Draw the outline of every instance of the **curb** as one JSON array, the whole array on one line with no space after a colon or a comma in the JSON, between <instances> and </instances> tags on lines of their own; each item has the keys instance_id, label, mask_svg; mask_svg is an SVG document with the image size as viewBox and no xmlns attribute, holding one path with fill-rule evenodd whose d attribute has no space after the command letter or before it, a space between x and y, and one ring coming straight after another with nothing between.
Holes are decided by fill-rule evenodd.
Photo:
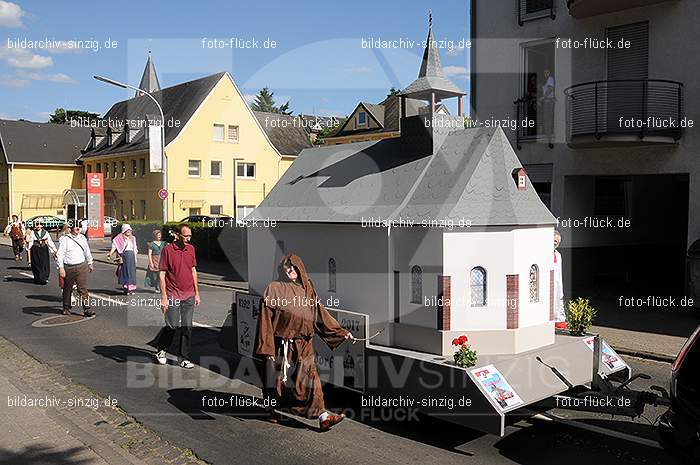
<instances>
[{"instance_id":1,"label":"curb","mask_svg":"<svg viewBox=\"0 0 700 465\"><path fill-rule=\"evenodd\" d=\"M676 356L672 356L665 354L658 354L650 352L631 349L621 347L617 347L610 345L617 353L638 358L652 360L671 364L675 362Z\"/></svg>"}]
</instances>

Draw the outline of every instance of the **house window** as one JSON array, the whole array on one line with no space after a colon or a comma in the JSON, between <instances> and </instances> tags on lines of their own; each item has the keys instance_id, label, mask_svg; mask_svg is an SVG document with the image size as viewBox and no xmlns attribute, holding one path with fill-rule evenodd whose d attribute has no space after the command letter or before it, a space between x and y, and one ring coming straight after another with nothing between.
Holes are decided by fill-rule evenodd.
<instances>
[{"instance_id":1,"label":"house window","mask_svg":"<svg viewBox=\"0 0 700 465\"><path fill-rule=\"evenodd\" d=\"M104 166L104 177L105 179L109 178L109 163L105 163Z\"/></svg>"},{"instance_id":2,"label":"house window","mask_svg":"<svg viewBox=\"0 0 700 465\"><path fill-rule=\"evenodd\" d=\"M254 210L255 206L249 205L238 205L236 210L237 212L237 218L244 218L248 215Z\"/></svg>"},{"instance_id":3,"label":"house window","mask_svg":"<svg viewBox=\"0 0 700 465\"><path fill-rule=\"evenodd\" d=\"M146 162L145 158L143 158L139 160L140 166L140 173L141 177L144 177L146 173Z\"/></svg>"},{"instance_id":4,"label":"house window","mask_svg":"<svg viewBox=\"0 0 700 465\"><path fill-rule=\"evenodd\" d=\"M530 267L529 278L529 287L530 303L535 303L539 302L539 272L538 267L535 263Z\"/></svg>"},{"instance_id":5,"label":"house window","mask_svg":"<svg viewBox=\"0 0 700 465\"><path fill-rule=\"evenodd\" d=\"M130 200L130 218L132 218L132 220L135 216L135 202L134 200Z\"/></svg>"},{"instance_id":6,"label":"house window","mask_svg":"<svg viewBox=\"0 0 700 465\"><path fill-rule=\"evenodd\" d=\"M367 116L366 112L362 111L360 112L358 112L357 122L358 126L365 126L367 123Z\"/></svg>"},{"instance_id":7,"label":"house window","mask_svg":"<svg viewBox=\"0 0 700 465\"><path fill-rule=\"evenodd\" d=\"M471 299L471 306L485 306L487 301L487 279L486 270L481 267L475 267L471 270L470 277Z\"/></svg>"},{"instance_id":8,"label":"house window","mask_svg":"<svg viewBox=\"0 0 700 465\"><path fill-rule=\"evenodd\" d=\"M140 207L141 215L141 219L146 219L146 201L144 200L140 200Z\"/></svg>"},{"instance_id":9,"label":"house window","mask_svg":"<svg viewBox=\"0 0 700 465\"><path fill-rule=\"evenodd\" d=\"M197 216L201 215L201 208L199 207L191 207L193 208L189 208L189 216Z\"/></svg>"},{"instance_id":10,"label":"house window","mask_svg":"<svg viewBox=\"0 0 700 465\"><path fill-rule=\"evenodd\" d=\"M228 128L228 132L227 134L229 143L230 142L237 143L239 140L239 126L229 125Z\"/></svg>"},{"instance_id":11,"label":"house window","mask_svg":"<svg viewBox=\"0 0 700 465\"><path fill-rule=\"evenodd\" d=\"M220 161L211 161L210 166L210 176L215 178L219 178L221 177L222 167L222 162Z\"/></svg>"},{"instance_id":12,"label":"house window","mask_svg":"<svg viewBox=\"0 0 700 465\"><path fill-rule=\"evenodd\" d=\"M224 141L224 132L225 126L222 124L214 124L213 127L213 140L216 141Z\"/></svg>"},{"instance_id":13,"label":"house window","mask_svg":"<svg viewBox=\"0 0 700 465\"><path fill-rule=\"evenodd\" d=\"M97 173L101 173L102 172L101 169L101 163L96 163L96 171Z\"/></svg>"},{"instance_id":14,"label":"house window","mask_svg":"<svg viewBox=\"0 0 700 465\"><path fill-rule=\"evenodd\" d=\"M112 164L112 168L113 172L112 174L113 178L117 179L117 174L118 170L117 166L117 162L113 162Z\"/></svg>"},{"instance_id":15,"label":"house window","mask_svg":"<svg viewBox=\"0 0 700 465\"><path fill-rule=\"evenodd\" d=\"M137 163L136 159L132 159L131 161L131 165L132 177L136 177L137 175Z\"/></svg>"},{"instance_id":16,"label":"house window","mask_svg":"<svg viewBox=\"0 0 700 465\"><path fill-rule=\"evenodd\" d=\"M126 163L125 161L121 161L121 177L124 178L125 178L126 174Z\"/></svg>"},{"instance_id":17,"label":"house window","mask_svg":"<svg viewBox=\"0 0 700 465\"><path fill-rule=\"evenodd\" d=\"M90 164L86 164L85 167L86 167L86 171L87 173L91 173L92 171L92 166Z\"/></svg>"},{"instance_id":18,"label":"house window","mask_svg":"<svg viewBox=\"0 0 700 465\"><path fill-rule=\"evenodd\" d=\"M188 165L188 176L193 177L200 177L201 169L201 161L199 160L189 160Z\"/></svg>"},{"instance_id":19,"label":"house window","mask_svg":"<svg viewBox=\"0 0 700 465\"><path fill-rule=\"evenodd\" d=\"M210 214L213 215L221 215L223 211L223 206L221 205L210 205Z\"/></svg>"},{"instance_id":20,"label":"house window","mask_svg":"<svg viewBox=\"0 0 700 465\"><path fill-rule=\"evenodd\" d=\"M328 292L336 292L336 262L334 258L330 258L328 261Z\"/></svg>"},{"instance_id":21,"label":"house window","mask_svg":"<svg viewBox=\"0 0 700 465\"><path fill-rule=\"evenodd\" d=\"M422 304L423 302L422 273L422 270L420 266L414 265L411 269L411 303Z\"/></svg>"},{"instance_id":22,"label":"house window","mask_svg":"<svg viewBox=\"0 0 700 465\"><path fill-rule=\"evenodd\" d=\"M255 177L256 167L254 163L238 163L237 166L237 178L245 178L254 179Z\"/></svg>"}]
</instances>

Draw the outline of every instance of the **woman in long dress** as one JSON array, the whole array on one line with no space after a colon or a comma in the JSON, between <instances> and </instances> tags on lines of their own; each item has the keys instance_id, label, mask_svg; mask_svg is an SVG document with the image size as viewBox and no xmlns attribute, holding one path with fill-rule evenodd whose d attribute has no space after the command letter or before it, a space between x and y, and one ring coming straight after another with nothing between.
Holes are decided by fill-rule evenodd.
<instances>
[{"instance_id":1,"label":"woman in long dress","mask_svg":"<svg viewBox=\"0 0 700 465\"><path fill-rule=\"evenodd\" d=\"M125 295L133 295L136 288L136 254L138 253L137 242L130 224L123 224L121 228L121 233L114 237L111 249L107 255L108 259L112 259L112 255L116 252L122 261L117 268L118 283L123 287Z\"/></svg>"},{"instance_id":2,"label":"woman in long dress","mask_svg":"<svg viewBox=\"0 0 700 465\"><path fill-rule=\"evenodd\" d=\"M27 247L31 263L31 268L34 278L34 283L43 285L47 284L50 274L50 256L56 257L57 248L50 235L43 227L42 223L38 221L34 223L28 242Z\"/></svg>"},{"instance_id":3,"label":"woman in long dress","mask_svg":"<svg viewBox=\"0 0 700 465\"><path fill-rule=\"evenodd\" d=\"M162 250L167 244L161 240L162 236L161 230L157 229L153 231L153 241L147 243L148 249L148 268L145 280L145 287L153 287L158 292L160 292L160 280L159 276L160 264L160 255Z\"/></svg>"},{"instance_id":4,"label":"woman in long dress","mask_svg":"<svg viewBox=\"0 0 700 465\"><path fill-rule=\"evenodd\" d=\"M302 261L296 254L286 255L280 265L280 279L267 285L261 304L256 345L256 353L267 359L275 378L274 386L268 385L267 389L277 400L278 410L312 419L318 418L321 430L326 430L341 421L345 416L331 413L326 410L322 388L316 365L312 339L315 333L332 349L354 336L334 319L320 302ZM276 422L278 417L273 413L271 420Z\"/></svg>"}]
</instances>

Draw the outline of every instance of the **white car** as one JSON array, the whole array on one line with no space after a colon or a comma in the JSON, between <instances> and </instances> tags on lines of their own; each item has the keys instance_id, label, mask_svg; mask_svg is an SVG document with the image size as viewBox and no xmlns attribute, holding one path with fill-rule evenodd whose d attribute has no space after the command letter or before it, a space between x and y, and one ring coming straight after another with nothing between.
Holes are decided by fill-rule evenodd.
<instances>
[{"instance_id":1,"label":"white car","mask_svg":"<svg viewBox=\"0 0 700 465\"><path fill-rule=\"evenodd\" d=\"M116 226L119 222L113 217L105 216L104 219L104 237L111 237L112 232L112 228ZM81 227L81 233L86 235L87 230L88 222L87 218L80 221Z\"/></svg>"}]
</instances>

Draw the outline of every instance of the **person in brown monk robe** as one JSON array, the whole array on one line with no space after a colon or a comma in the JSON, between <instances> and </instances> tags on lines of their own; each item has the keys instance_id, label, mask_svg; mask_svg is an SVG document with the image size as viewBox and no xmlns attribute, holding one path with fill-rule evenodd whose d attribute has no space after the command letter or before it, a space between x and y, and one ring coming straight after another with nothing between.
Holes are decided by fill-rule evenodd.
<instances>
[{"instance_id":1,"label":"person in brown monk robe","mask_svg":"<svg viewBox=\"0 0 700 465\"><path fill-rule=\"evenodd\" d=\"M276 399L278 409L295 415L313 419L318 418L321 430L326 430L343 420L344 416L326 411L321 383L317 369L312 341L313 335L317 334L332 350L348 339L353 339L353 335L345 329L332 317L321 303L300 257L294 254L289 254L281 261L280 280L271 282L265 290L261 304L256 345L256 353L267 358L268 366L273 365L274 382L266 383L269 390ZM272 411L271 421L277 422L278 416Z\"/></svg>"}]
</instances>

